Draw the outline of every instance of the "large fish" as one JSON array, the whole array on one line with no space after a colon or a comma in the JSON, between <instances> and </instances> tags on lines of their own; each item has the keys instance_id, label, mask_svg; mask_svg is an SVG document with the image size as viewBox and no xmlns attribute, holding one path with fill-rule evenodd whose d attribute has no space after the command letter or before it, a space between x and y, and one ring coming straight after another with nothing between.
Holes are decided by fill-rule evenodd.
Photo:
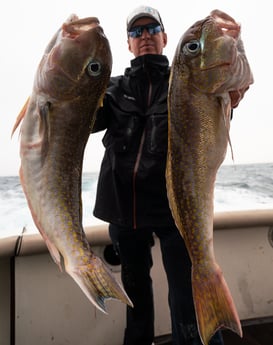
<instances>
[{"instance_id":1,"label":"large fish","mask_svg":"<svg viewBox=\"0 0 273 345\"><path fill-rule=\"evenodd\" d=\"M91 250L82 226L81 181L84 150L91 131L97 109L101 104L110 76L112 65L112 58L109 43L100 26L97 18L93 17L81 19L72 14L57 32L48 45L42 58L37 70L31 95L18 117L13 129L13 133L22 120L21 132L20 154L21 158L20 179L33 219L43 238L55 262L62 268L62 260L66 271L78 284L91 302L101 310L105 311L104 300L108 298L118 299L125 303L132 305L128 297L121 286L115 279L109 269L103 263Z\"/></svg>"},{"instance_id":2,"label":"large fish","mask_svg":"<svg viewBox=\"0 0 273 345\"><path fill-rule=\"evenodd\" d=\"M192 281L193 295L199 331L203 344L208 344L209 340L216 331L223 327L228 328L242 336L241 324L231 295L220 268L215 259L213 243L214 188L217 171L224 159L229 141L229 134L231 109L238 105L245 92L253 82L253 78L240 35L240 25L236 23L234 19L219 10L214 10L208 17L197 22L186 31L179 41L172 63L168 98L169 114L168 153L166 175L168 198L174 219L186 244L192 263Z\"/></svg>"}]
</instances>

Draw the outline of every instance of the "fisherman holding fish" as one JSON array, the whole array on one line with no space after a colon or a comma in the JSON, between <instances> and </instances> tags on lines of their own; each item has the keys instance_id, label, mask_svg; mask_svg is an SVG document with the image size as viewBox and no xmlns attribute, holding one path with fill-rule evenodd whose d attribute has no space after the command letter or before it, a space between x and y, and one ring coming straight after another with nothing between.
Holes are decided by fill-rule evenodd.
<instances>
[{"instance_id":1,"label":"fisherman holding fish","mask_svg":"<svg viewBox=\"0 0 273 345\"><path fill-rule=\"evenodd\" d=\"M191 279L191 262L184 242L175 224L170 210L167 196L165 175L167 150L168 114L167 106L168 86L170 71L169 62L163 51L167 43L167 36L160 14L156 9L146 6L142 6L135 9L127 18L128 49L134 56L130 67L126 69L124 75L112 77L104 98L103 106L98 112L93 132L107 129L103 141L105 152L99 176L94 212L95 216L109 223L109 233L115 248L120 256L121 264L121 276L124 287L134 306L134 308L127 306L127 320L123 345L152 345L154 338L154 309L152 280L150 274L153 263L151 249L154 244L153 235L159 237L164 268L167 276L169 291L168 297L172 324L172 345L202 345L198 331L192 294ZM210 345L223 344L223 340L220 332L216 332L210 341Z\"/></svg>"},{"instance_id":2,"label":"fisherman holding fish","mask_svg":"<svg viewBox=\"0 0 273 345\"><path fill-rule=\"evenodd\" d=\"M32 217L44 240L55 263L72 277L92 303L101 311L105 311L104 299L114 298L127 304L127 321L123 345L152 345L154 338L154 312L152 279L150 273L153 263L151 248L154 244L154 235L159 238L163 261L169 288L168 296L172 326L172 345L224 344L219 329L228 328L242 337L240 320L226 282L214 255L213 244L213 196L216 174L224 159L229 140L229 131L232 109L237 107L253 80L240 35L240 24L224 12L215 10L202 20L198 21L185 32L178 44L171 67L163 51L167 43L167 37L159 11L147 6L139 6L127 18L128 49L135 56L123 75L111 77L112 57L109 43L96 17L80 18L73 13L58 30L46 48L35 75L32 92L15 121L13 133L20 124L20 179ZM103 140L105 151L99 176L94 215L109 223L109 233L121 262L121 273L124 289L116 280L107 266L92 251L82 225L81 179L84 149L91 132L106 130Z\"/></svg>"}]
</instances>

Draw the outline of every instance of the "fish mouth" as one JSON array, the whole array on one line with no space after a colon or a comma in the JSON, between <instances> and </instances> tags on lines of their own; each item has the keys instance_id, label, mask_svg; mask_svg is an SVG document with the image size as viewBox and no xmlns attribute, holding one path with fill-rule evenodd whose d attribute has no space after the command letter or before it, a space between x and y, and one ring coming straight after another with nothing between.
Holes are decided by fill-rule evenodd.
<instances>
[{"instance_id":1,"label":"fish mouth","mask_svg":"<svg viewBox=\"0 0 273 345\"><path fill-rule=\"evenodd\" d=\"M76 20L77 16L73 17L72 21L68 21L64 23L62 27L64 34L65 37L74 38L76 38L82 34L82 33L90 30L96 28L103 33L103 29L101 28L100 23L97 17L90 17L81 19L77 19Z\"/></svg>"},{"instance_id":2,"label":"fish mouth","mask_svg":"<svg viewBox=\"0 0 273 345\"><path fill-rule=\"evenodd\" d=\"M231 17L229 15L218 10L215 10L210 13L210 17L212 17L215 22L215 23L219 30L221 30L224 35L227 35L236 39L239 37L241 28L240 24L239 24Z\"/></svg>"},{"instance_id":3,"label":"fish mouth","mask_svg":"<svg viewBox=\"0 0 273 345\"><path fill-rule=\"evenodd\" d=\"M201 30L202 34L200 40L203 57L201 60L201 63L199 67L201 71L206 71L211 70L217 68L229 68L234 62L236 55L233 48L225 49L227 41L233 41L234 43L229 45L235 47L237 46L237 42L239 38L241 29L240 25L231 17L225 13L218 10L213 10L203 23ZM216 42L216 53L211 56L210 52L211 50L211 44L205 44L206 40L208 42Z\"/></svg>"}]
</instances>

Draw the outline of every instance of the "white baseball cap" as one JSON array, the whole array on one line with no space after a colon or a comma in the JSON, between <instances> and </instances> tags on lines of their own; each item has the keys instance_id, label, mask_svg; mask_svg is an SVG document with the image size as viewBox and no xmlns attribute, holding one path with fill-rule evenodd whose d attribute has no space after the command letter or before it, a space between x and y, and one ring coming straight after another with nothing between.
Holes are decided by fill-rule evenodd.
<instances>
[{"instance_id":1,"label":"white baseball cap","mask_svg":"<svg viewBox=\"0 0 273 345\"><path fill-rule=\"evenodd\" d=\"M136 20L143 17L149 17L153 19L159 23L157 24L160 24L162 30L164 33L164 28L163 23L161 17L159 13L156 9L149 6L139 6L131 12L127 18L127 31L129 31Z\"/></svg>"}]
</instances>

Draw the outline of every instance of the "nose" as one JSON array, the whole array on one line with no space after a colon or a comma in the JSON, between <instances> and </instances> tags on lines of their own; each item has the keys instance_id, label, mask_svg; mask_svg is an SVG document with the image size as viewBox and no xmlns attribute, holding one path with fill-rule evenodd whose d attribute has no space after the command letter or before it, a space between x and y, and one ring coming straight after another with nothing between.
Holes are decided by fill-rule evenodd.
<instances>
[{"instance_id":1,"label":"nose","mask_svg":"<svg viewBox=\"0 0 273 345\"><path fill-rule=\"evenodd\" d=\"M150 38L151 36L151 35L148 30L147 28L144 28L142 33L141 38L145 38L143 39L147 38Z\"/></svg>"}]
</instances>

